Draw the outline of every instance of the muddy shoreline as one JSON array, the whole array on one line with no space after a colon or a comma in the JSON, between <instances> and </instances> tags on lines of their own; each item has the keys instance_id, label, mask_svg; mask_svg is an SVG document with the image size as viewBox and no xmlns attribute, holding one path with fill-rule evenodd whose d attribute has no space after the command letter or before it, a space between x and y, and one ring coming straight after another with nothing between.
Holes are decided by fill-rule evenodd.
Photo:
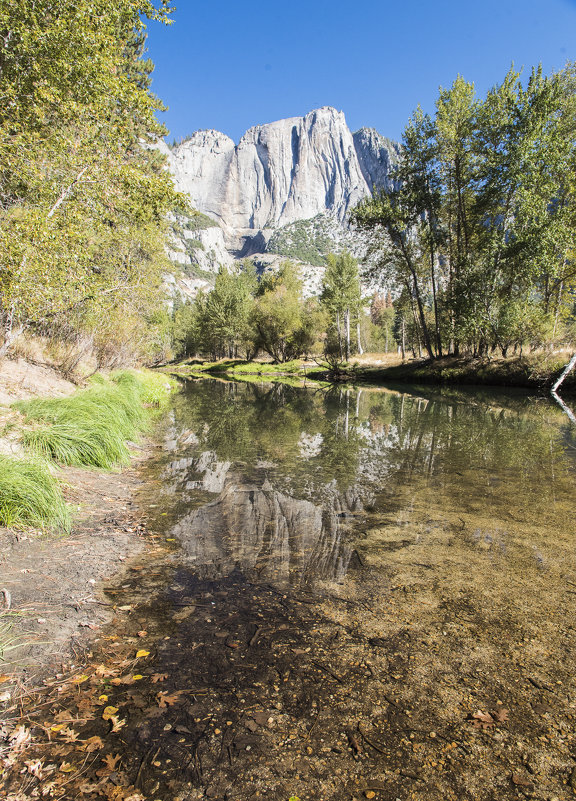
<instances>
[{"instance_id":1,"label":"muddy shoreline","mask_svg":"<svg viewBox=\"0 0 576 801\"><path fill-rule=\"evenodd\" d=\"M0 691L5 693L7 687L33 686L46 675L62 669L62 665L81 660L94 636L113 615L112 608L102 589L103 583L122 574L131 558L147 548L146 528L134 497L142 484L141 467L155 449L150 442L134 452L133 465L120 471L109 472L72 468L58 470L64 485L66 499L75 511L75 522L71 535L61 537L35 532L0 529L0 590L4 591L0 599L0 611L11 613L4 618L10 626L9 638L16 647L5 654L0 666L0 673L12 677L0 685Z\"/></svg>"}]
</instances>

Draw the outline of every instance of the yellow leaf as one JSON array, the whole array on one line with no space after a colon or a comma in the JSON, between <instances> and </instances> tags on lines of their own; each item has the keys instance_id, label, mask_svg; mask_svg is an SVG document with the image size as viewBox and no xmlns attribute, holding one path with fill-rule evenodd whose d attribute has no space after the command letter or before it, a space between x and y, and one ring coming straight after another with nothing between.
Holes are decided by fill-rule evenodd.
<instances>
[{"instance_id":1,"label":"yellow leaf","mask_svg":"<svg viewBox=\"0 0 576 801\"><path fill-rule=\"evenodd\" d=\"M146 650L142 649L140 650L138 650L136 654L136 658L141 658L149 656L150 652Z\"/></svg>"},{"instance_id":2,"label":"yellow leaf","mask_svg":"<svg viewBox=\"0 0 576 801\"><path fill-rule=\"evenodd\" d=\"M112 718L115 713L118 712L118 708L113 706L106 706L101 717L105 720L108 720Z\"/></svg>"},{"instance_id":3,"label":"yellow leaf","mask_svg":"<svg viewBox=\"0 0 576 801\"><path fill-rule=\"evenodd\" d=\"M62 723L63 724L59 724L51 726L51 731L57 732L63 730L61 729L65 728L66 724Z\"/></svg>"},{"instance_id":4,"label":"yellow leaf","mask_svg":"<svg viewBox=\"0 0 576 801\"><path fill-rule=\"evenodd\" d=\"M76 769L69 763L63 762L60 767L59 770L62 772L69 773L74 771Z\"/></svg>"},{"instance_id":5,"label":"yellow leaf","mask_svg":"<svg viewBox=\"0 0 576 801\"><path fill-rule=\"evenodd\" d=\"M103 694L99 696L98 701L102 703L108 701L108 695Z\"/></svg>"},{"instance_id":6,"label":"yellow leaf","mask_svg":"<svg viewBox=\"0 0 576 801\"><path fill-rule=\"evenodd\" d=\"M133 681L137 681L143 679L144 677L143 675L139 674L134 674L132 677Z\"/></svg>"},{"instance_id":7,"label":"yellow leaf","mask_svg":"<svg viewBox=\"0 0 576 801\"><path fill-rule=\"evenodd\" d=\"M0 675L0 683L6 682L10 680L11 678L10 676L6 675Z\"/></svg>"},{"instance_id":8,"label":"yellow leaf","mask_svg":"<svg viewBox=\"0 0 576 801\"><path fill-rule=\"evenodd\" d=\"M88 680L89 678L87 675L83 674L79 675L72 678L72 682L76 684L80 684Z\"/></svg>"}]
</instances>

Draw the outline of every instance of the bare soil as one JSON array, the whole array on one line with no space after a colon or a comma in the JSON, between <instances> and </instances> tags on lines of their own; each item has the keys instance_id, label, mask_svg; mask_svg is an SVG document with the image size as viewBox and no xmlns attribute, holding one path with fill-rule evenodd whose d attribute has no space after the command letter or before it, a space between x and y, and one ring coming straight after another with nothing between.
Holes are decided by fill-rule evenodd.
<instances>
[{"instance_id":1,"label":"bare soil","mask_svg":"<svg viewBox=\"0 0 576 801\"><path fill-rule=\"evenodd\" d=\"M4 654L5 662L0 662L1 673L11 675L20 685L34 683L40 677L61 668L63 662L81 658L87 642L110 616L109 604L102 595L101 581L123 569L126 560L144 548L143 527L134 505L133 494L140 484L137 464L147 453L143 450L132 468L115 473L109 473L70 468L62 470L67 500L77 507L77 520L70 537L56 538L32 532L19 532L0 529L0 605L4 610L4 620L11 624L10 638L18 647Z\"/></svg>"},{"instance_id":2,"label":"bare soil","mask_svg":"<svg viewBox=\"0 0 576 801\"><path fill-rule=\"evenodd\" d=\"M77 388L75 384L63 377L51 365L36 364L19 357L15 359L5 359L0 361L0 405L8 405L18 400L26 399L39 396L62 396L72 394Z\"/></svg>"}]
</instances>

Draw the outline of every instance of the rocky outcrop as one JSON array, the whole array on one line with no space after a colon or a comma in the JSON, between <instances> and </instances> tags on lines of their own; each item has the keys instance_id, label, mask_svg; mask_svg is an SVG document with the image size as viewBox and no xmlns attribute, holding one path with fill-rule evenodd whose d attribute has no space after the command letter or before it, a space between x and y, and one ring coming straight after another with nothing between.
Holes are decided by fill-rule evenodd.
<instances>
[{"instance_id":1,"label":"rocky outcrop","mask_svg":"<svg viewBox=\"0 0 576 801\"><path fill-rule=\"evenodd\" d=\"M342 222L350 208L369 193L374 185L385 187L390 185L389 173L398 156L398 147L372 129L364 129L352 135L342 113L328 106L300 116L250 128L236 146L228 136L213 130L199 131L169 152L169 163L178 189L188 194L193 206L219 222L230 236L278 227L329 212Z\"/></svg>"},{"instance_id":2,"label":"rocky outcrop","mask_svg":"<svg viewBox=\"0 0 576 801\"><path fill-rule=\"evenodd\" d=\"M200 130L172 149L162 141L157 146L165 155L177 189L189 196L192 206L204 215L203 223L178 219L168 256L180 267L181 275L171 279L171 293L192 296L200 289L209 289L221 264L233 270L236 258L257 257L260 269L274 269L286 258L290 258L299 266L307 296L319 293L327 253L347 249L362 261L369 251L364 236L349 228L346 219L348 211L375 188L392 188L391 172L399 158L399 146L373 129L364 128L352 134L347 125L343 112L324 106L301 117L289 118L249 129L237 145L228 136L215 130Z\"/></svg>"}]
</instances>

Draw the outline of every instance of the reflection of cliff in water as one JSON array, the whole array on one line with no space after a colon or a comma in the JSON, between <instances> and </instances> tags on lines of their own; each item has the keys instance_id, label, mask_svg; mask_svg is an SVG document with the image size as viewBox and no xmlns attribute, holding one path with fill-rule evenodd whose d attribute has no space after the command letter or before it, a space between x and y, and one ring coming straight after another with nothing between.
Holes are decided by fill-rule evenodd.
<instances>
[{"instance_id":1,"label":"reflection of cliff in water","mask_svg":"<svg viewBox=\"0 0 576 801\"><path fill-rule=\"evenodd\" d=\"M266 479L261 486L242 483L230 474L218 498L181 518L172 531L172 535L180 541L187 558L193 562L199 574L204 577L222 577L238 569L249 579L284 585L310 584L314 580L343 580L354 555L354 549L346 537L356 514L361 511L361 504L352 491L342 494L335 492L331 503L320 507L307 500L299 500L275 490Z\"/></svg>"}]
</instances>

